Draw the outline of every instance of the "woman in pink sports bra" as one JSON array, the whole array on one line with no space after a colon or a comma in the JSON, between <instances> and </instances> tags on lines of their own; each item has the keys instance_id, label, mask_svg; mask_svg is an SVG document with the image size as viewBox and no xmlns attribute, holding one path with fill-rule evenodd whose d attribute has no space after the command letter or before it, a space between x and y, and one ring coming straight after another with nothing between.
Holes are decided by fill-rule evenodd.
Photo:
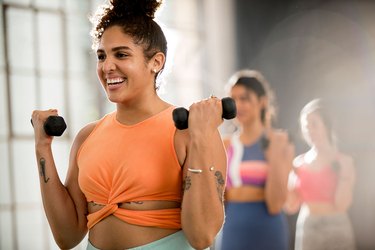
<instances>
[{"instance_id":1,"label":"woman in pink sports bra","mask_svg":"<svg viewBox=\"0 0 375 250\"><path fill-rule=\"evenodd\" d=\"M154 20L154 13L162 2L155 0L109 0L104 4L100 5L92 19L93 26L92 33L94 51L97 57L97 76L109 100L116 105L116 109L102 118L83 127L76 136L72 145L66 179L64 184L60 181L52 152L52 144L53 138L45 133L43 125L47 117L57 115L57 110L35 110L32 115L35 137L35 149L38 168L40 175L40 185L45 212L56 243L62 249L73 249L88 234L87 249L138 249L187 250L208 248L212 244L224 221L223 197L226 172L226 156L224 147L218 128L222 122L222 104L218 98L213 97L192 104L189 110L188 129L176 130L172 116L175 106L162 100L158 94L158 76L164 67L167 53L167 41L161 28Z\"/></svg>"},{"instance_id":2,"label":"woman in pink sports bra","mask_svg":"<svg viewBox=\"0 0 375 250\"><path fill-rule=\"evenodd\" d=\"M320 99L314 99L303 107L300 113L300 125L303 138L310 147L308 151L296 157L293 163L294 169L290 176L289 193L285 208L290 213L295 213L299 211L296 228L295 245L295 250L321 250L326 249L349 250L355 249L355 242L352 227L347 212L352 202L353 188L355 180L355 172L352 158L338 151L335 145L335 139L333 135L332 126L327 112L324 108Z\"/></svg>"}]
</instances>

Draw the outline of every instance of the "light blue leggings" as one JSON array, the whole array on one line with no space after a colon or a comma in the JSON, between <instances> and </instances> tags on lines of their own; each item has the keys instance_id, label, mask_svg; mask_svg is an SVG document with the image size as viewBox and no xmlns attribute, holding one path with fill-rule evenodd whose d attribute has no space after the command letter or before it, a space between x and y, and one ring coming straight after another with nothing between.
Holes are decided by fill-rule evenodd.
<instances>
[{"instance_id":1,"label":"light blue leggings","mask_svg":"<svg viewBox=\"0 0 375 250\"><path fill-rule=\"evenodd\" d=\"M150 249L157 250L173 250L177 249L182 250L194 250L188 242L182 230L181 230L177 232L161 239L150 243L148 244L132 248L129 249L132 250L152 250ZM91 250L100 250L99 249L92 245L89 240L86 250Z\"/></svg>"}]
</instances>

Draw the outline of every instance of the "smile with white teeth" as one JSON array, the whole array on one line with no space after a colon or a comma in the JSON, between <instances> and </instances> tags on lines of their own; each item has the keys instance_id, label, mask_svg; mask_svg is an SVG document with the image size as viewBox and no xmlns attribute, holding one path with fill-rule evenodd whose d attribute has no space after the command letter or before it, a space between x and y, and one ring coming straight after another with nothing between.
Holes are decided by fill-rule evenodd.
<instances>
[{"instance_id":1,"label":"smile with white teeth","mask_svg":"<svg viewBox=\"0 0 375 250\"><path fill-rule=\"evenodd\" d=\"M113 78L111 79L107 79L107 85L114 85L119 84L125 81L124 80L123 78Z\"/></svg>"}]
</instances>

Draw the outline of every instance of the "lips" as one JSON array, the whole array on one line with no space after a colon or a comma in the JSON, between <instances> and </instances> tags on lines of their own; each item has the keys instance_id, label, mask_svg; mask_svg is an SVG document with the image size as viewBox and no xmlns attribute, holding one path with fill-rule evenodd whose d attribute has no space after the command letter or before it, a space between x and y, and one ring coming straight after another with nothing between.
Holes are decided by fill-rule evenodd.
<instances>
[{"instance_id":1,"label":"lips","mask_svg":"<svg viewBox=\"0 0 375 250\"><path fill-rule=\"evenodd\" d=\"M106 80L107 88L106 86L107 91L111 91L111 92L119 90L123 87L127 80L127 78L123 77L112 77L110 78L106 78Z\"/></svg>"},{"instance_id":2,"label":"lips","mask_svg":"<svg viewBox=\"0 0 375 250\"><path fill-rule=\"evenodd\" d=\"M120 84L124 82L126 80L123 78L117 77L119 78L108 78L107 80L107 84L108 86Z\"/></svg>"}]
</instances>

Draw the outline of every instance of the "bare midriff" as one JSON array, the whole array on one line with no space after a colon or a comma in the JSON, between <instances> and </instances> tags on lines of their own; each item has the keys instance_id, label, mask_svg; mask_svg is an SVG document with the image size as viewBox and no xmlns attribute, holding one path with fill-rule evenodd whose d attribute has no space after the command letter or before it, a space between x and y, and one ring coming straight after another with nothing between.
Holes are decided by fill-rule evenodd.
<instances>
[{"instance_id":1,"label":"bare midriff","mask_svg":"<svg viewBox=\"0 0 375 250\"><path fill-rule=\"evenodd\" d=\"M337 211L337 210L334 205L335 204L324 202L309 202L304 205L306 205L308 209L310 214L315 215L328 215L340 213L340 211Z\"/></svg>"},{"instance_id":2,"label":"bare midriff","mask_svg":"<svg viewBox=\"0 0 375 250\"><path fill-rule=\"evenodd\" d=\"M227 201L236 202L247 202L264 201L265 197L264 188L260 187L250 186L240 186L242 187L237 187L228 189L226 192L226 199Z\"/></svg>"},{"instance_id":3,"label":"bare midriff","mask_svg":"<svg viewBox=\"0 0 375 250\"><path fill-rule=\"evenodd\" d=\"M180 230L177 229L166 229L162 228L141 226L130 224L119 219L112 215L110 215L96 224L89 232L89 240L94 246L100 249L124 249L147 244L172 234ZM118 204L119 208L131 210L154 210L176 208L181 206L180 202L168 201L144 201L140 202L137 201ZM104 206L89 201L88 206L88 212L93 213L100 210Z\"/></svg>"}]
</instances>

